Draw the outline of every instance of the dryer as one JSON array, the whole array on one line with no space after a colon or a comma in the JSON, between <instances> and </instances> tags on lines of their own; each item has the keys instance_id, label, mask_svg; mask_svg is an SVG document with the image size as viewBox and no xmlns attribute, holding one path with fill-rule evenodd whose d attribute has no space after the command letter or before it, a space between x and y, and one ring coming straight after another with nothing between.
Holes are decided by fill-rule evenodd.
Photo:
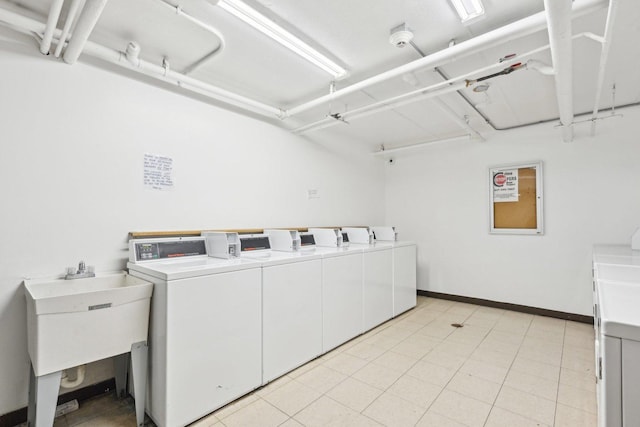
<instances>
[{"instance_id":1,"label":"dryer","mask_svg":"<svg viewBox=\"0 0 640 427\"><path fill-rule=\"evenodd\" d=\"M128 266L130 274L154 283L154 293L151 303L149 338L150 369L148 385L147 412L158 427L184 426L210 413L261 385L261 275L260 262L242 259L221 259L208 257L204 237L185 237L180 238L142 239L130 241L130 259Z\"/></svg>"}]
</instances>

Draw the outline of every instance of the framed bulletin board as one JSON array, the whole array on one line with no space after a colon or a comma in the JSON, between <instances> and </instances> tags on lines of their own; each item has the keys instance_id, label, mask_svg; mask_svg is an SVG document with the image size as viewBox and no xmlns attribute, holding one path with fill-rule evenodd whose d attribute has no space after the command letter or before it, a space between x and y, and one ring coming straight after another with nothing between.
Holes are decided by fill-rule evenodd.
<instances>
[{"instance_id":1,"label":"framed bulletin board","mask_svg":"<svg viewBox=\"0 0 640 427\"><path fill-rule=\"evenodd\" d=\"M490 191L490 233L499 234L520 234L543 235L543 196L542 173L542 162L534 162L525 164L505 165L493 167L489 169Z\"/></svg>"}]
</instances>

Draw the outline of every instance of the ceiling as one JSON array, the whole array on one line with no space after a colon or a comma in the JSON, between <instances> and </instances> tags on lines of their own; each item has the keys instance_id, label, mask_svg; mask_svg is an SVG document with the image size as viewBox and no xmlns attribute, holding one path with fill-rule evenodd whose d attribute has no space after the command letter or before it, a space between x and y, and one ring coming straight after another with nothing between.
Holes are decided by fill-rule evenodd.
<instances>
[{"instance_id":1,"label":"ceiling","mask_svg":"<svg viewBox=\"0 0 640 427\"><path fill-rule=\"evenodd\" d=\"M494 73L515 63L533 59L552 65L551 50L545 49L528 57L497 63L507 54L521 54L549 44L549 36L546 28L532 33L444 61L436 69L428 67L401 74L341 96L335 96L295 115L264 113L263 118L309 138L340 136L366 144L373 151L382 145L391 148L471 134L486 139L499 130L558 119L559 115L555 78L526 67L488 80L489 90L478 93L468 86L436 97L419 96L398 105L362 114L358 109L419 89L470 73L469 80ZM89 41L122 52L130 41L138 43L142 60L160 67L165 57L171 70L182 73L212 52L218 51L187 74L190 78L285 111L330 93L333 77L231 15L213 2L204 0L109 0L89 37ZM326 55L348 70L348 76L335 82L336 94L354 84L487 33L544 10L543 0L484 0L485 18L464 26L448 0L244 0L251 6ZM600 111L610 108L614 100L612 88L615 83L615 105L622 106L640 102L640 9L640 1L619 0L605 72ZM602 44L585 37L573 39L572 101L575 116L590 112L594 109ZM53 0L0 0L0 7L45 23ZM608 1L602 1L602 8L573 20L573 34L589 32L602 36L605 31ZM414 33L413 44L398 49L389 42L390 30L405 22ZM181 11L217 30L207 31L168 6L180 6ZM62 29L72 0L65 0L58 26ZM484 71L476 71L493 64L498 65ZM573 123L589 118L576 116ZM88 59L85 52L79 60Z\"/></svg>"}]
</instances>

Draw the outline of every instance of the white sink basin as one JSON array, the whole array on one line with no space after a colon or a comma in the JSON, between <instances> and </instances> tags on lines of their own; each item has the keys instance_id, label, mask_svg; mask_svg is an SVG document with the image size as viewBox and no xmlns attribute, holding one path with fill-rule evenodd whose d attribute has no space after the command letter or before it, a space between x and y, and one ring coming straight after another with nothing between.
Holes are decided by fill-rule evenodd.
<instances>
[{"instance_id":1,"label":"white sink basin","mask_svg":"<svg viewBox=\"0 0 640 427\"><path fill-rule=\"evenodd\" d=\"M27 303L28 349L36 376L39 376L124 353L129 352L133 343L147 340L150 298L152 293L153 284L123 273L100 275L94 278L67 280L25 280L24 284Z\"/></svg>"}]
</instances>

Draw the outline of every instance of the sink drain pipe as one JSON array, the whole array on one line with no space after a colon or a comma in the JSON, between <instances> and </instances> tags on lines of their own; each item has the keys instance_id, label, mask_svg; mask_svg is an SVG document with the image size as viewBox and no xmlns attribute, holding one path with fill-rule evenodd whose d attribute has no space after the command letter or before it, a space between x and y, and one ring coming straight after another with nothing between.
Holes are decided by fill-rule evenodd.
<instances>
[{"instance_id":1,"label":"sink drain pipe","mask_svg":"<svg viewBox=\"0 0 640 427\"><path fill-rule=\"evenodd\" d=\"M66 374L68 370L65 370L60 385L63 388L73 388L78 386L84 382L86 370L86 365L81 365L76 367L76 380L69 380Z\"/></svg>"}]
</instances>

